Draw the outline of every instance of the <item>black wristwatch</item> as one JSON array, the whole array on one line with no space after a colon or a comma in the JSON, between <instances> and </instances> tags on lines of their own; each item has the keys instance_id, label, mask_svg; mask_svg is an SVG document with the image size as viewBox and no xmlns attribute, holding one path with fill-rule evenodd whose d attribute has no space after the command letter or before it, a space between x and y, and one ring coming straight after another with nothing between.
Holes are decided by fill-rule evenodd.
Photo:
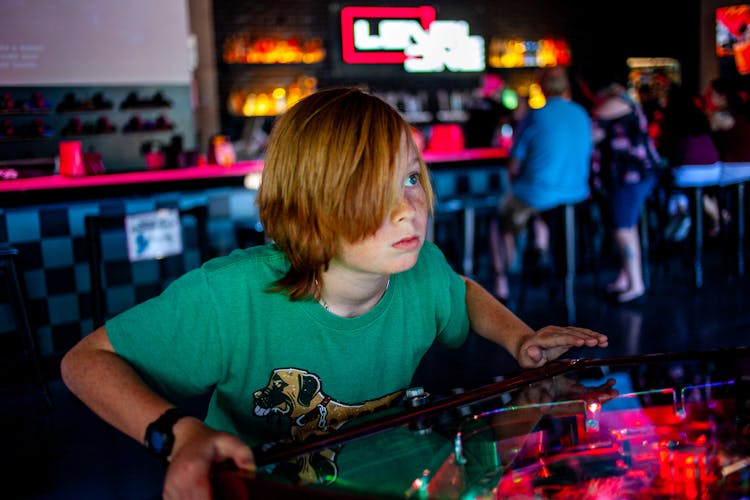
<instances>
[{"instance_id":1,"label":"black wristwatch","mask_svg":"<svg viewBox=\"0 0 750 500\"><path fill-rule=\"evenodd\" d=\"M144 441L146 446L152 454L159 458L166 463L171 454L175 439L173 431L173 427L178 420L189 415L177 408L170 408L147 427Z\"/></svg>"}]
</instances>

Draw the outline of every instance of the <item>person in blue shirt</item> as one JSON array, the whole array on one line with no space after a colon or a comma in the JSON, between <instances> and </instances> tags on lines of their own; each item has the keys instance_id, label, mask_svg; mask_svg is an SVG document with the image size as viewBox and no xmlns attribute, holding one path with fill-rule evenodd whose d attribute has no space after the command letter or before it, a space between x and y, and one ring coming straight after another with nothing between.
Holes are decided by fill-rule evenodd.
<instances>
[{"instance_id":1,"label":"person in blue shirt","mask_svg":"<svg viewBox=\"0 0 750 500\"><path fill-rule=\"evenodd\" d=\"M590 164L593 147L591 120L585 108L572 100L569 80L564 67L557 66L541 70L539 82L547 103L542 108L529 111L519 124L510 154L508 170L511 180L511 188L501 200L499 216L490 226L491 242L495 275L495 296L502 300L508 300L509 288L506 269L515 259L515 237L527 227L529 220L538 213L563 204L577 203L589 198L589 182ZM549 232L546 223L539 217L534 217L532 243L542 258L547 256L549 248Z\"/></svg>"}]
</instances>

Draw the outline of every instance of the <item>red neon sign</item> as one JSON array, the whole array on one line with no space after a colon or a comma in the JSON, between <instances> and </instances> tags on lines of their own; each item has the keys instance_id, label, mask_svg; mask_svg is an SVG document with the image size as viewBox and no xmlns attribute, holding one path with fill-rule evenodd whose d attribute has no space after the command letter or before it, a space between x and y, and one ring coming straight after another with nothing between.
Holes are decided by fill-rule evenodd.
<instances>
[{"instance_id":1,"label":"red neon sign","mask_svg":"<svg viewBox=\"0 0 750 500\"><path fill-rule=\"evenodd\" d=\"M436 20L436 12L434 8L429 6L411 7L359 7L352 6L342 8L341 16L342 55L344 62L351 64L401 64L407 59L403 51L361 51L356 49L354 41L354 21L360 19L376 19L380 20L387 19L415 19L419 21L423 29L427 30L432 22Z\"/></svg>"}]
</instances>

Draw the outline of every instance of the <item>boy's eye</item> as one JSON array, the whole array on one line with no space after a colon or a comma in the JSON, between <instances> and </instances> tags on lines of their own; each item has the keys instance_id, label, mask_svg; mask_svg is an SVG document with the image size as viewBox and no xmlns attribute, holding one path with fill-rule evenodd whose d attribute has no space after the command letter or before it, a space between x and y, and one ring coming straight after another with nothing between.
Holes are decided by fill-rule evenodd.
<instances>
[{"instance_id":1,"label":"boy's eye","mask_svg":"<svg viewBox=\"0 0 750 500\"><path fill-rule=\"evenodd\" d=\"M418 184L420 179L420 174L416 173L409 175L405 181L405 186L410 187L414 186Z\"/></svg>"}]
</instances>

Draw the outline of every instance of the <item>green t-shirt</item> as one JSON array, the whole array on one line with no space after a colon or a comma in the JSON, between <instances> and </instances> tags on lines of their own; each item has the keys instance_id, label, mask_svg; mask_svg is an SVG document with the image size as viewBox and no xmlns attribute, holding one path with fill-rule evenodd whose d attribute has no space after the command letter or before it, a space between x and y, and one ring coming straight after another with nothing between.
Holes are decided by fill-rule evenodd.
<instances>
[{"instance_id":1,"label":"green t-shirt","mask_svg":"<svg viewBox=\"0 0 750 500\"><path fill-rule=\"evenodd\" d=\"M161 294L107 321L107 334L117 353L129 361L156 389L173 398L212 392L206 419L208 425L240 436L251 445L290 438L303 439L309 435L338 428L345 420L377 410L384 405L398 402L426 351L436 339L452 348L463 344L469 329L465 284L433 243L426 242L413 269L392 276L389 286L378 305L358 318L335 317L314 300L290 301L286 295L265 290L290 267L287 259L273 244L234 251L228 256L216 258L179 278Z\"/></svg>"}]
</instances>

